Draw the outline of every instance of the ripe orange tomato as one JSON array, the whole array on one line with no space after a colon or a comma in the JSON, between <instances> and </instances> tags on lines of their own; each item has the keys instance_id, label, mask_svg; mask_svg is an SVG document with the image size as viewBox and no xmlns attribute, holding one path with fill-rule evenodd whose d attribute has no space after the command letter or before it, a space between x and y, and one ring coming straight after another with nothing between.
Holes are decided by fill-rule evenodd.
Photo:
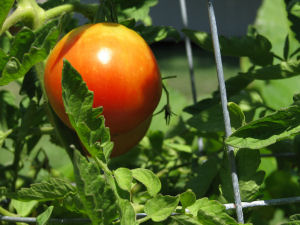
<instances>
[{"instance_id":1,"label":"ripe orange tomato","mask_svg":"<svg viewBox=\"0 0 300 225\"><path fill-rule=\"evenodd\" d=\"M157 105L161 97L162 85L159 69L155 58L150 48L141 36L134 31L121 25L112 23L98 23L100 24L85 25L73 30L61 39L50 54L46 63L44 79L45 87L50 104L56 113L67 126L71 127L63 105L61 83L62 75L63 59L67 59L72 65L81 75L89 90L94 91L94 100L93 107L103 106L103 114L106 120L106 124L110 129L112 140L116 143L112 155L118 155L125 152L139 142L146 132L149 126L151 120L151 116Z\"/></svg>"}]
</instances>

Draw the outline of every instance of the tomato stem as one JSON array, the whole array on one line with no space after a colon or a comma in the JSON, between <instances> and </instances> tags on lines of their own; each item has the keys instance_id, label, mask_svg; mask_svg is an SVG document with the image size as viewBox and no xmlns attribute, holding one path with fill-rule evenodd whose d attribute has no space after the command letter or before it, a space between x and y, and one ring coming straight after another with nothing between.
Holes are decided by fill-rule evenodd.
<instances>
[{"instance_id":1,"label":"tomato stem","mask_svg":"<svg viewBox=\"0 0 300 225\"><path fill-rule=\"evenodd\" d=\"M8 216L17 217L19 216L15 214L10 212L2 207L0 205L0 214L1 214L5 216Z\"/></svg>"},{"instance_id":2,"label":"tomato stem","mask_svg":"<svg viewBox=\"0 0 300 225\"><path fill-rule=\"evenodd\" d=\"M59 16L65 13L74 12L78 12L92 21L94 16L96 12L97 4L82 4L78 2L75 2L71 4L66 4L55 7L50 9L46 11L42 8L33 0L19 0L16 10L10 15L6 18L0 31L0 35L5 32L11 27L17 23L22 21L32 28L37 29L41 27L44 23L44 22L48 20Z\"/></svg>"},{"instance_id":3,"label":"tomato stem","mask_svg":"<svg viewBox=\"0 0 300 225\"><path fill-rule=\"evenodd\" d=\"M142 218L137 221L138 223L139 224L140 224L149 220L151 219L149 218L151 217L147 216L143 218Z\"/></svg>"}]
</instances>

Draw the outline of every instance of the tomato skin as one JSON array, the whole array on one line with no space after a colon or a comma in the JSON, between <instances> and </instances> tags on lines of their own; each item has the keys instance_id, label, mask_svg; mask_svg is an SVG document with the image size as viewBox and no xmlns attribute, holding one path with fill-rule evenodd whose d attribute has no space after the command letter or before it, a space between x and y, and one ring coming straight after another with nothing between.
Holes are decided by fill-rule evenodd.
<instances>
[{"instance_id":1,"label":"tomato skin","mask_svg":"<svg viewBox=\"0 0 300 225\"><path fill-rule=\"evenodd\" d=\"M137 144L145 135L151 123L152 115L151 116L136 127L128 132L120 134L121 135L112 136L111 139L114 143L114 148L112 152L111 157L115 157L126 153L127 152Z\"/></svg>"},{"instance_id":2,"label":"tomato skin","mask_svg":"<svg viewBox=\"0 0 300 225\"><path fill-rule=\"evenodd\" d=\"M63 59L67 59L80 74L87 85L88 89L94 92L94 100L93 107L103 106L103 114L106 120L106 124L110 129L112 137L116 137L122 134L129 133L150 118L161 97L162 85L159 69L155 58L151 50L145 41L134 31L121 25L112 23L98 23L100 24L86 25L82 26L70 32L59 41L49 56L46 65L44 78L45 88L50 104L56 113L67 126L71 127L63 105L61 82L62 75Z\"/></svg>"}]
</instances>

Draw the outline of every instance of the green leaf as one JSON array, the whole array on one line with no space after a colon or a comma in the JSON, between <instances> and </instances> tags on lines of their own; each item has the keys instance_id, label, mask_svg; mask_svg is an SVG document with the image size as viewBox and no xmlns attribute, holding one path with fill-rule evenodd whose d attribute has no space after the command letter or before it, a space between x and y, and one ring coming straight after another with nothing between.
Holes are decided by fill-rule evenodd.
<instances>
[{"instance_id":1,"label":"green leaf","mask_svg":"<svg viewBox=\"0 0 300 225\"><path fill-rule=\"evenodd\" d=\"M157 196L151 199L146 202L144 210L148 217L149 216L154 222L158 222L162 221L166 219L173 213L177 206L179 202L179 197L177 196L169 196L157 195Z\"/></svg>"},{"instance_id":2,"label":"green leaf","mask_svg":"<svg viewBox=\"0 0 300 225\"><path fill-rule=\"evenodd\" d=\"M196 196L194 192L190 190L187 190L187 191L181 194L180 195L180 201L183 208L184 209L191 205L195 203L196 199Z\"/></svg>"},{"instance_id":3,"label":"green leaf","mask_svg":"<svg viewBox=\"0 0 300 225\"><path fill-rule=\"evenodd\" d=\"M240 76L246 76L249 78L259 80L283 79L300 75L300 61L292 61L282 62L278 64L267 66L252 70L248 72L244 73L240 73Z\"/></svg>"},{"instance_id":4,"label":"green leaf","mask_svg":"<svg viewBox=\"0 0 300 225\"><path fill-rule=\"evenodd\" d=\"M132 170L131 169L133 178L142 183L147 189L148 193L152 196L154 196L160 191L161 187L161 183L159 179L152 171L145 169L141 168L137 168Z\"/></svg>"},{"instance_id":5,"label":"green leaf","mask_svg":"<svg viewBox=\"0 0 300 225\"><path fill-rule=\"evenodd\" d=\"M226 213L226 209L224 205L214 200L210 200L206 198L202 198L202 199L197 200L194 204L188 207L189 212L195 217L197 217L198 222L200 222L200 224L215 225L238 225L238 223L231 217Z\"/></svg>"},{"instance_id":6,"label":"green leaf","mask_svg":"<svg viewBox=\"0 0 300 225\"><path fill-rule=\"evenodd\" d=\"M177 136L176 137L169 139L164 140L163 145L167 148L174 149L176 151L190 153L193 151L191 146L184 143L186 142L181 138Z\"/></svg>"},{"instance_id":7,"label":"green leaf","mask_svg":"<svg viewBox=\"0 0 300 225\"><path fill-rule=\"evenodd\" d=\"M248 86L254 79L249 76L245 76L241 74L237 74L239 75L230 78L225 82L226 86L227 95L228 99L237 94ZM199 113L204 110L209 109L207 108L213 107L221 102L220 94L218 90L213 93L213 98L210 98L204 99L192 105L185 108L184 111L193 114Z\"/></svg>"},{"instance_id":8,"label":"green leaf","mask_svg":"<svg viewBox=\"0 0 300 225\"><path fill-rule=\"evenodd\" d=\"M121 219L120 221L120 225L136 225L136 215L133 207L129 201L127 200L122 199L120 200L119 201L119 206L122 213Z\"/></svg>"},{"instance_id":9,"label":"green leaf","mask_svg":"<svg viewBox=\"0 0 300 225\"><path fill-rule=\"evenodd\" d=\"M141 21L145 24L147 25L151 25L152 21L151 22L151 17L149 16L150 8L154 6L158 3L158 0L134 0L128 1L116 0L115 3L117 8L118 16L118 21L127 20L125 19L131 18L135 19L136 22Z\"/></svg>"},{"instance_id":10,"label":"green leaf","mask_svg":"<svg viewBox=\"0 0 300 225\"><path fill-rule=\"evenodd\" d=\"M228 109L230 114L231 126L234 128L238 128L244 125L245 125L245 116L240 106L233 102L228 102Z\"/></svg>"},{"instance_id":11,"label":"green leaf","mask_svg":"<svg viewBox=\"0 0 300 225\"><path fill-rule=\"evenodd\" d=\"M264 178L264 171L257 171L260 164L260 155L259 150L239 149L236 156L237 170L239 181L240 192L242 201L250 201L254 200L261 194L259 191ZM220 171L221 183L221 191L224 198L229 202L234 201L233 191L231 179L231 171L227 157L225 154L224 157L222 168Z\"/></svg>"},{"instance_id":12,"label":"green leaf","mask_svg":"<svg viewBox=\"0 0 300 225\"><path fill-rule=\"evenodd\" d=\"M92 224L110 224L116 218L117 214L117 210L115 202L116 201L113 193L111 189L105 184L105 180L101 175L100 171L96 165L92 162L88 162L86 158L76 151L74 153L74 162L73 162L75 174L75 179L80 199L87 215L88 215L92 222Z\"/></svg>"},{"instance_id":13,"label":"green leaf","mask_svg":"<svg viewBox=\"0 0 300 225\"><path fill-rule=\"evenodd\" d=\"M21 62L25 53L29 52L31 45L33 42L35 38L35 35L33 31L26 27L24 27L18 32L14 38L10 51L10 56L16 57Z\"/></svg>"},{"instance_id":14,"label":"green leaf","mask_svg":"<svg viewBox=\"0 0 300 225\"><path fill-rule=\"evenodd\" d=\"M9 130L5 132L4 132L0 130L0 148L1 148L5 140L13 131L14 130Z\"/></svg>"},{"instance_id":15,"label":"green leaf","mask_svg":"<svg viewBox=\"0 0 300 225\"><path fill-rule=\"evenodd\" d=\"M38 204L38 201L32 200L34 201L26 201L28 202L21 201L14 199L12 199L11 202L11 204L14 208L19 216L25 217L29 215L32 211Z\"/></svg>"},{"instance_id":16,"label":"green leaf","mask_svg":"<svg viewBox=\"0 0 300 225\"><path fill-rule=\"evenodd\" d=\"M300 214L295 214L291 216L288 218L292 221L299 220L300 222ZM300 3L299 6L300 8Z\"/></svg>"},{"instance_id":17,"label":"green leaf","mask_svg":"<svg viewBox=\"0 0 300 225\"><path fill-rule=\"evenodd\" d=\"M176 41L179 41L181 37L180 36L179 32L174 28L170 26L148 26L140 25L134 28L145 40L148 44L152 44L152 43L161 41L168 38L169 39L170 38Z\"/></svg>"},{"instance_id":18,"label":"green leaf","mask_svg":"<svg viewBox=\"0 0 300 225\"><path fill-rule=\"evenodd\" d=\"M194 169L192 176L187 183L186 186L194 191L197 197L201 197L205 196L211 185L211 184L217 175L219 170L220 164L219 159L216 157L209 157L204 163Z\"/></svg>"},{"instance_id":19,"label":"green leaf","mask_svg":"<svg viewBox=\"0 0 300 225\"><path fill-rule=\"evenodd\" d=\"M89 91L86 85L83 81L79 73L72 67L70 63L65 60L64 63L62 75L62 94L65 108L67 113L69 117L70 122L78 135L82 143L91 155L98 158L103 161L108 161L113 145L110 141L110 136L109 129L105 127L104 117L100 116L102 112L102 108L93 108L93 92Z\"/></svg>"},{"instance_id":20,"label":"green leaf","mask_svg":"<svg viewBox=\"0 0 300 225\"><path fill-rule=\"evenodd\" d=\"M46 225L48 222L52 213L54 207L53 206L49 206L43 213L37 216L37 225Z\"/></svg>"},{"instance_id":21,"label":"green leaf","mask_svg":"<svg viewBox=\"0 0 300 225\"><path fill-rule=\"evenodd\" d=\"M31 67L40 62L46 59L51 49L55 44L59 35L59 31L57 27L53 27L47 31L47 35L44 36L45 30L40 30L41 33L35 31L36 40L32 43L28 52L24 54L21 62L17 57L11 56L4 67L2 73L0 77L0 85L5 85L17 79L22 77L29 71ZM14 50L18 57L22 57L16 52L23 51L19 49L21 43L18 48L18 49ZM48 23L53 25L53 22ZM49 26L45 25L47 28Z\"/></svg>"},{"instance_id":22,"label":"green leaf","mask_svg":"<svg viewBox=\"0 0 300 225\"><path fill-rule=\"evenodd\" d=\"M271 43L263 36L258 34L254 36L234 37L228 38L224 36L219 36L220 47L222 55L240 57L245 56L250 58L254 63L262 66L272 64L273 56L271 52L270 53L271 47ZM184 34L188 36L193 42L202 48L209 51L213 51L213 47L211 37L209 33L198 31L191 30L187 29L183 29Z\"/></svg>"},{"instance_id":23,"label":"green leaf","mask_svg":"<svg viewBox=\"0 0 300 225\"><path fill-rule=\"evenodd\" d=\"M5 85L17 79L22 77L29 71L31 67L40 62L46 59L51 49L55 44L59 35L59 31L57 27L53 27L47 31L47 35L45 37L39 33L35 33L37 38L31 46L28 52L24 54L21 62L17 57L11 56L4 67L2 73L0 77L0 85ZM21 51L22 53L22 48L26 48L28 46L23 46L23 44L27 44L28 39L25 43L18 42L18 49L13 50L17 55L18 57L22 57L16 52ZM43 36L44 38L40 40L39 39L40 36ZM44 33L44 30L39 31ZM50 23L53 24L53 22Z\"/></svg>"},{"instance_id":24,"label":"green leaf","mask_svg":"<svg viewBox=\"0 0 300 225\"><path fill-rule=\"evenodd\" d=\"M282 139L287 138L300 132L300 106L296 105L295 106L291 106L285 109L280 110L274 113L260 119L251 122L235 131L231 136L226 139L226 143L232 146L239 148L246 148L257 149L265 147L275 143Z\"/></svg>"},{"instance_id":25,"label":"green leaf","mask_svg":"<svg viewBox=\"0 0 300 225\"><path fill-rule=\"evenodd\" d=\"M198 222L196 218L189 215L176 215L171 217L172 221L169 225L203 225L202 223Z\"/></svg>"},{"instance_id":26,"label":"green leaf","mask_svg":"<svg viewBox=\"0 0 300 225\"><path fill-rule=\"evenodd\" d=\"M18 134L20 138L25 138L28 133L29 133L31 128L39 126L42 122L45 116L45 114L43 106L39 106L38 100L36 99L32 99L27 107L23 105L22 106L21 108L25 111L21 118L21 124Z\"/></svg>"},{"instance_id":27,"label":"green leaf","mask_svg":"<svg viewBox=\"0 0 300 225\"><path fill-rule=\"evenodd\" d=\"M49 201L53 200L62 199L64 198L71 193L72 193L76 192L76 188L70 184L70 183L60 179L54 178L52 178L47 181L45 181L41 183L32 184L30 188L23 188L18 191L16 196L18 200L31 201L31 200L44 201Z\"/></svg>"},{"instance_id":28,"label":"green leaf","mask_svg":"<svg viewBox=\"0 0 300 225\"><path fill-rule=\"evenodd\" d=\"M298 0L294 0L296 1L291 1L287 2L288 16L289 20L291 24L290 23L290 28L298 42L300 43L300 36L299 32L300 22L300 4ZM298 52L299 54L299 51Z\"/></svg>"},{"instance_id":29,"label":"green leaf","mask_svg":"<svg viewBox=\"0 0 300 225\"><path fill-rule=\"evenodd\" d=\"M270 198L285 198L300 195L300 186L298 181L296 177L287 170L277 170L275 171L274 171L266 178L265 183L265 191L266 189L269 197L270 195Z\"/></svg>"},{"instance_id":30,"label":"green leaf","mask_svg":"<svg viewBox=\"0 0 300 225\"><path fill-rule=\"evenodd\" d=\"M1 0L1 4L0 17L0 31L1 29L3 24L14 3L14 0Z\"/></svg>"},{"instance_id":31,"label":"green leaf","mask_svg":"<svg viewBox=\"0 0 300 225\"><path fill-rule=\"evenodd\" d=\"M281 223L281 225L300 225L300 220L296 220L294 221Z\"/></svg>"},{"instance_id":32,"label":"green leaf","mask_svg":"<svg viewBox=\"0 0 300 225\"><path fill-rule=\"evenodd\" d=\"M1 186L0 189L0 197L5 196L8 194L8 191L6 187Z\"/></svg>"},{"instance_id":33,"label":"green leaf","mask_svg":"<svg viewBox=\"0 0 300 225\"><path fill-rule=\"evenodd\" d=\"M225 129L224 124L223 113L222 108L220 104L211 107L203 110L198 114L195 115L189 119L188 119L187 123L191 126L195 128L199 131L208 132L215 132L224 131ZM228 102L228 109L230 114L231 122L232 127L236 129L243 125L245 122L245 116L242 111L238 105L232 102Z\"/></svg>"},{"instance_id":34,"label":"green leaf","mask_svg":"<svg viewBox=\"0 0 300 225\"><path fill-rule=\"evenodd\" d=\"M114 171L114 175L119 187L122 189L127 191L130 192L133 178L132 173L129 169L125 168L118 168L118 169Z\"/></svg>"},{"instance_id":35,"label":"green leaf","mask_svg":"<svg viewBox=\"0 0 300 225\"><path fill-rule=\"evenodd\" d=\"M4 67L8 61L9 59L9 55L6 54L8 53L5 53L3 49L0 48L0 70L1 74L2 72L4 68Z\"/></svg>"},{"instance_id":36,"label":"green leaf","mask_svg":"<svg viewBox=\"0 0 300 225\"><path fill-rule=\"evenodd\" d=\"M274 0L270 1L268 0L264 0L258 10L255 23L255 27L260 34L265 36L271 42L272 46L272 51L277 55L282 56L286 36L289 35L290 41L290 52L292 52L299 47L298 41L294 38L294 34L290 31L290 22L288 19L288 14L286 10L285 0Z\"/></svg>"}]
</instances>

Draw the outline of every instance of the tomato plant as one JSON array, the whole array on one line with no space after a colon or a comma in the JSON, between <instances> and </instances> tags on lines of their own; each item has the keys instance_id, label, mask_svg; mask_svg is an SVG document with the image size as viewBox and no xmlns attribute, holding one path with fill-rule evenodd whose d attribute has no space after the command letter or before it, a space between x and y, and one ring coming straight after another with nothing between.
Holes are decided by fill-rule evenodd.
<instances>
[{"instance_id":1,"label":"tomato plant","mask_svg":"<svg viewBox=\"0 0 300 225\"><path fill-rule=\"evenodd\" d=\"M185 29L179 31L169 26L152 26L149 11L160 0L104 0L91 3L75 0L49 0L45 1L25 0L1 0L0 21L0 224L13 221L22 223L35 220L38 225L58 222L109 225L163 224L168 225L187 224L200 225L211 224L222 225L226 224L237 225L236 215L232 210L237 192L232 190L232 177L237 177L241 200L256 206L255 200L263 200L268 206L243 209L245 223L257 225L290 224L299 223L300 206L290 202L299 202L300 190L300 137L300 97L299 93L300 79L299 29L300 25L299 1L289 0L264 0L259 8L256 20L249 28L247 34L237 37L218 36L224 67L232 134L225 138L221 95L216 83L215 64L212 56L213 48L211 35L204 31ZM193 43L195 66L195 78L198 94L199 102L191 104L187 62L184 49L189 37ZM228 8L222 8L223 0L209 3L210 13L213 5L227 13ZM235 148L234 153L229 155L225 148L229 145ZM220 12L216 10L218 26L226 25L218 17ZM231 171L235 161L236 176ZM84 17L84 21L78 20L77 13ZM272 205L283 202L291 203L279 206ZM160 111L165 111L166 120Z\"/></svg>"},{"instance_id":2,"label":"tomato plant","mask_svg":"<svg viewBox=\"0 0 300 225\"><path fill-rule=\"evenodd\" d=\"M63 121L69 126L68 117L65 111L62 98L62 90L61 86L63 62L64 59L68 60L72 65L81 75L88 87L94 94L94 107L102 106L106 124L110 129L111 134L116 146L112 155L118 155L124 153L138 143L145 133L150 123L148 122L160 99L162 88L160 73L156 60L151 50L143 38L134 31L118 24L110 23L99 23L94 25L87 25L77 28L66 35L59 41L50 54L47 61L45 70L44 81L46 91L49 100L54 110ZM123 140L121 145L118 140ZM129 143L124 142L125 138Z\"/></svg>"}]
</instances>

